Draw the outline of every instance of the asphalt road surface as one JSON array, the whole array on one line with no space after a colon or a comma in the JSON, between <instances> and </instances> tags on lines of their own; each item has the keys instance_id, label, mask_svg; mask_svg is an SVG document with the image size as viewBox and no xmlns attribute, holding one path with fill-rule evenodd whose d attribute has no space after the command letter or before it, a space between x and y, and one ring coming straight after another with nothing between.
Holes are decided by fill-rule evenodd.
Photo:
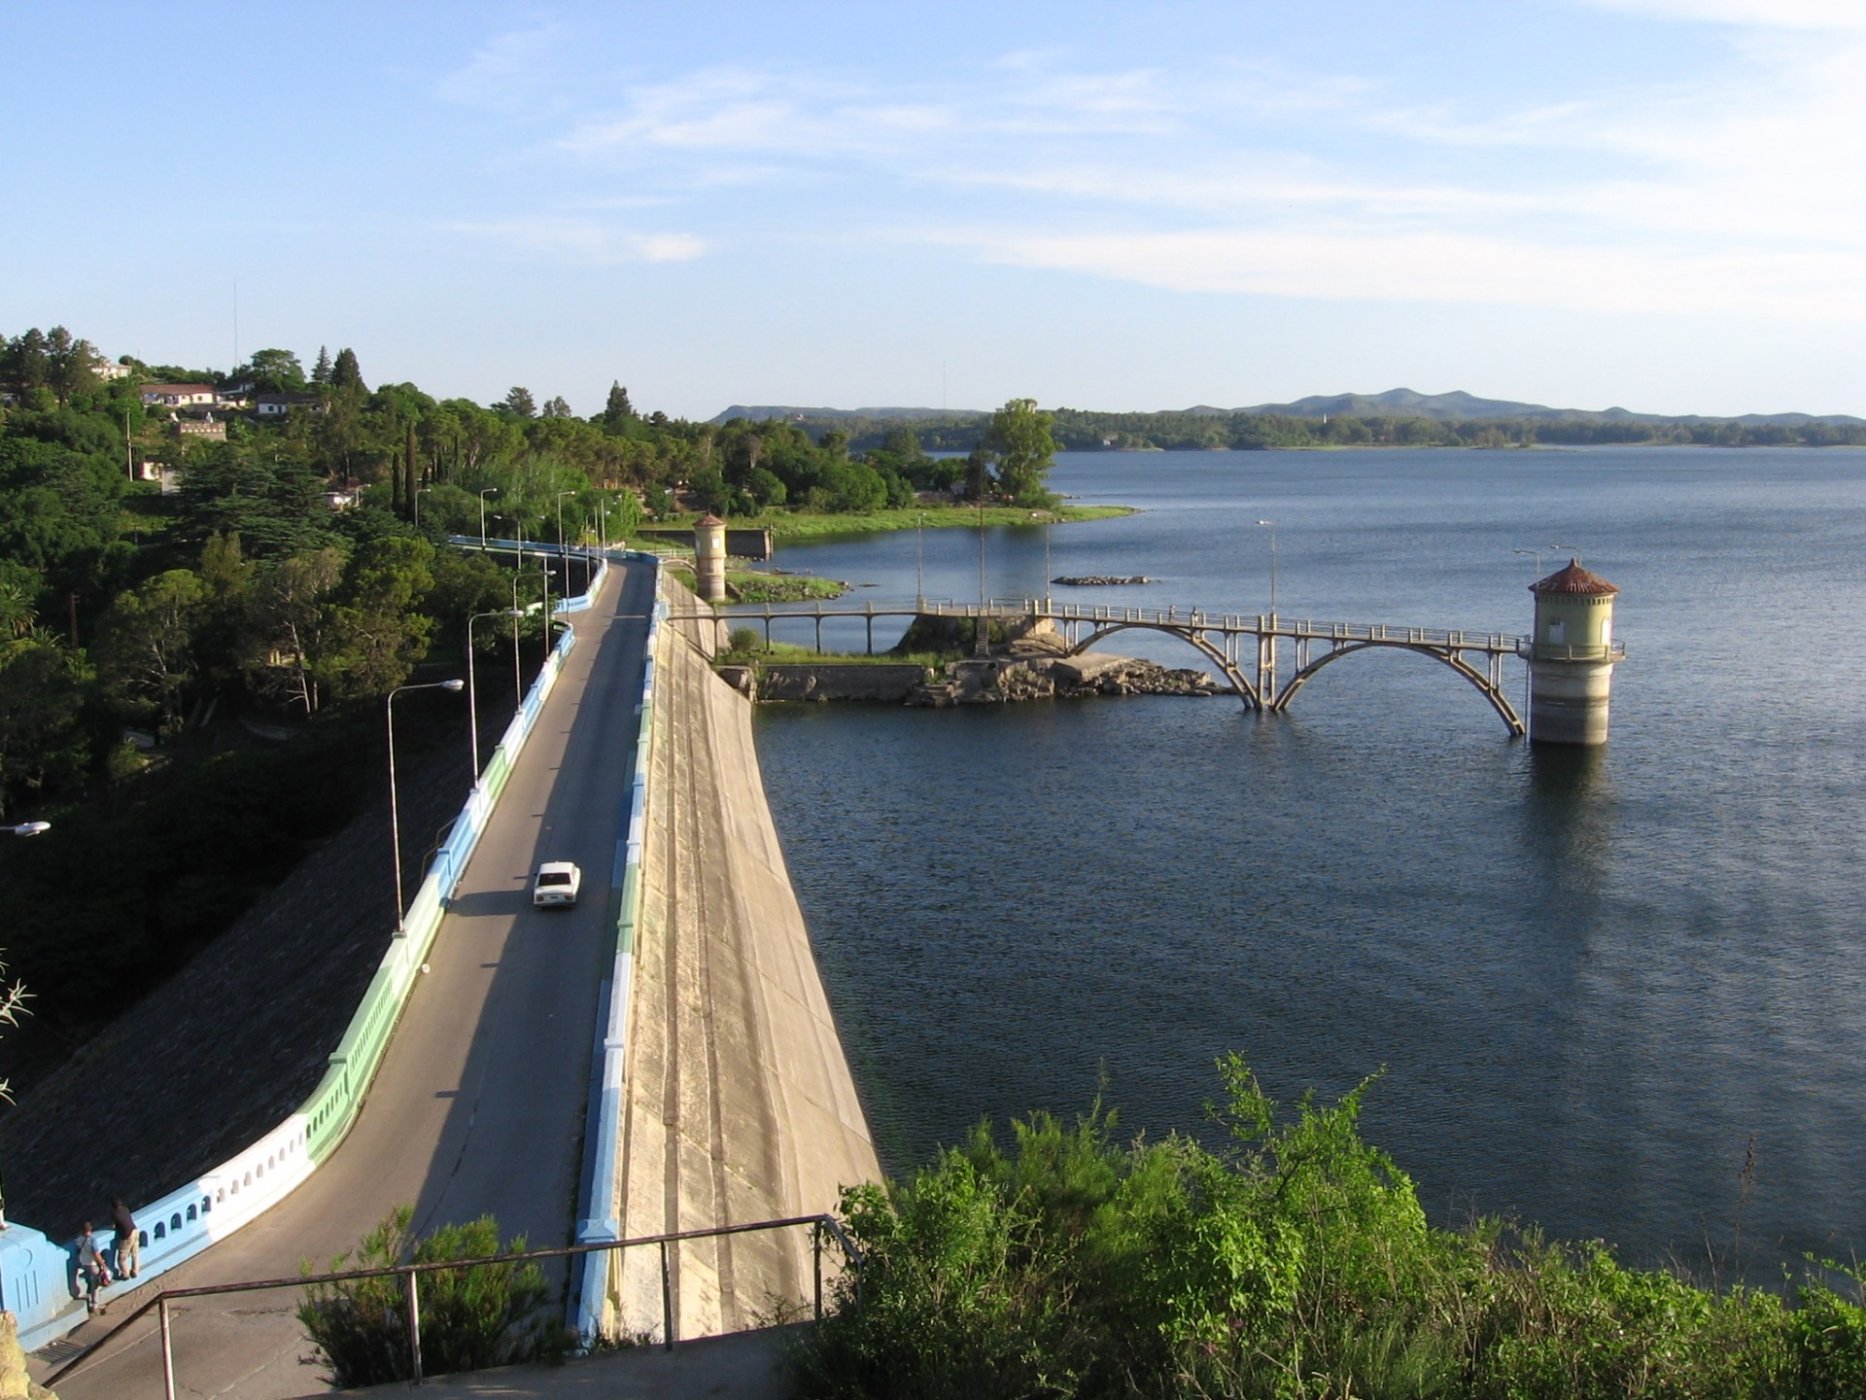
<instances>
[{"instance_id":1,"label":"asphalt road surface","mask_svg":"<svg viewBox=\"0 0 1866 1400\"><path fill-rule=\"evenodd\" d=\"M616 564L593 609L570 618L578 640L478 845L357 1123L338 1151L293 1195L255 1222L160 1280L168 1288L294 1276L303 1260L324 1268L399 1204L413 1204L416 1233L491 1213L505 1238L523 1233L533 1248L571 1243L600 983L608 970L617 892L609 889L617 840L622 839L648 617L654 604L650 569ZM178 1394L276 1400L323 1389L324 1376L294 1315L296 1289L178 1302L172 1312ZM115 1400L163 1393L153 1313L56 1384L64 1400ZM537 863L573 859L584 871L582 900L573 911L533 910L528 883ZM87 1322L72 1339L88 1343L142 1301L133 1294L111 1298L111 1313Z\"/></svg>"}]
</instances>

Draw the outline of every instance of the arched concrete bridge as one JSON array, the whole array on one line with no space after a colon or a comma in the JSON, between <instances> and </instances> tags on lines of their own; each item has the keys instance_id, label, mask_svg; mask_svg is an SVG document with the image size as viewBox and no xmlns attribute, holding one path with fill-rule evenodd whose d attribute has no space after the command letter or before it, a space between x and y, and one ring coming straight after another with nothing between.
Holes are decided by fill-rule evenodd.
<instances>
[{"instance_id":1,"label":"arched concrete bridge","mask_svg":"<svg viewBox=\"0 0 1866 1400\"><path fill-rule=\"evenodd\" d=\"M910 605L839 605L738 607L724 617L734 625L761 621L767 646L776 621L814 621L817 650L822 650L822 622L845 617L867 620L867 652L874 654L873 619L923 616L1010 621L1048 620L1064 634L1068 655L1080 654L1123 630L1148 630L1176 637L1210 660L1248 708L1275 713L1287 709L1298 692L1325 666L1370 649L1407 650L1445 665L1481 693L1514 737L1526 734L1524 722L1504 691L1505 658L1522 655L1526 640L1512 635L1393 625L1286 620L1276 615L1210 614L1199 608L1172 607L1161 609L1056 604L1046 599L992 600L984 604L926 600ZM1284 642L1294 666L1286 681L1278 682Z\"/></svg>"}]
</instances>

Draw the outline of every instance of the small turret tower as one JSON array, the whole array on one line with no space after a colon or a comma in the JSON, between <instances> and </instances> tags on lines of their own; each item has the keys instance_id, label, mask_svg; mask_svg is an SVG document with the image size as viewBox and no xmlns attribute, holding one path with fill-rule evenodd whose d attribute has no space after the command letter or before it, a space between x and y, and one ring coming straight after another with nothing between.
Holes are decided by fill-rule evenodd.
<instances>
[{"instance_id":1,"label":"small turret tower","mask_svg":"<svg viewBox=\"0 0 1866 1400\"><path fill-rule=\"evenodd\" d=\"M726 551L725 544L726 522L710 513L698 521L694 527L696 590L702 600L715 604L726 602Z\"/></svg>"},{"instance_id":2,"label":"small turret tower","mask_svg":"<svg viewBox=\"0 0 1866 1400\"><path fill-rule=\"evenodd\" d=\"M1534 743L1601 746L1608 738L1612 669L1625 655L1624 648L1613 643L1612 614L1618 587L1579 566L1578 558L1563 569L1529 586L1535 601L1533 637L1523 650L1530 670L1529 736Z\"/></svg>"}]
</instances>

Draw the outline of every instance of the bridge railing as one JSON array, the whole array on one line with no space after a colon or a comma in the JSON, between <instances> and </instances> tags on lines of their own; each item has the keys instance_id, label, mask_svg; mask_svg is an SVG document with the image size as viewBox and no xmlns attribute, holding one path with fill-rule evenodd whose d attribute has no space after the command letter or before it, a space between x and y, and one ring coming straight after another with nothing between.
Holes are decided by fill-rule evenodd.
<instances>
[{"instance_id":1,"label":"bridge railing","mask_svg":"<svg viewBox=\"0 0 1866 1400\"><path fill-rule=\"evenodd\" d=\"M669 609L660 595L661 572L658 560L653 564L654 602L645 643L641 689L634 699L638 723L629 781L623 805L623 833L612 868L612 887L617 893L617 912L610 968L598 1005L604 1031L595 1047L585 1125L586 1154L579 1192L577 1240L593 1249L619 1240L622 1185L621 1128L624 1111L635 949L643 900L642 866L647 836L646 815L651 780L658 641ZM572 1321L580 1338L599 1336L612 1315L611 1300L620 1255L591 1253L583 1260L572 1301Z\"/></svg>"},{"instance_id":2,"label":"bridge railing","mask_svg":"<svg viewBox=\"0 0 1866 1400\"><path fill-rule=\"evenodd\" d=\"M1039 598L1013 599L990 598L984 603L924 599L916 608L886 609L873 607L848 610L850 615L878 615L884 611L916 612L957 618L1034 616L1093 625L1123 625L1205 630L1304 639L1417 646L1454 650L1479 650L1515 655L1527 640L1515 635L1465 629L1444 629L1388 624L1367 624L1282 618L1276 614L1215 613L1196 607L1148 607L1055 603ZM817 613L797 612L795 616L836 615L819 605ZM779 617L787 614L772 606L759 615Z\"/></svg>"},{"instance_id":3,"label":"bridge railing","mask_svg":"<svg viewBox=\"0 0 1866 1400\"><path fill-rule=\"evenodd\" d=\"M1532 642L1525 638L1519 643L1518 653L1528 659L1540 661L1622 661L1626 659L1626 647L1622 641L1601 645L1559 645Z\"/></svg>"},{"instance_id":4,"label":"bridge railing","mask_svg":"<svg viewBox=\"0 0 1866 1400\"><path fill-rule=\"evenodd\" d=\"M404 1336L407 1347L411 1381L422 1381L420 1279L423 1275L495 1265L533 1264L548 1260L597 1256L653 1246L658 1249L662 1282L662 1346L671 1351L678 1345L670 1248L677 1250L682 1243L726 1236L810 1227L812 1235L812 1314L818 1322L824 1315L825 1247L834 1244L848 1267L861 1270L863 1254L836 1217L826 1214L745 1223L441 1262L415 1263L299 1276L160 1290L96 1342L65 1361L44 1380L48 1387L82 1364L95 1360L117 1337L129 1335L130 1327L152 1311L156 1312L166 1396L177 1396L172 1344L173 1302L192 1298L344 1284L379 1278L402 1278ZM594 1344L596 1336L582 1337L584 1345Z\"/></svg>"}]
</instances>

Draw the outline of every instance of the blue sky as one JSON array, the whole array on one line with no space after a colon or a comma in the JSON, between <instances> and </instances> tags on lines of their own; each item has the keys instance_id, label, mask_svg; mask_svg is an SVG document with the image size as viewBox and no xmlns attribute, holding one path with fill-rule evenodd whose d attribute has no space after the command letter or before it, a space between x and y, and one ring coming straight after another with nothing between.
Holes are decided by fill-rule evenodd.
<instances>
[{"instance_id":1,"label":"blue sky","mask_svg":"<svg viewBox=\"0 0 1866 1400\"><path fill-rule=\"evenodd\" d=\"M1713 413L1866 411L1866 7L1853 0L1526 0L1522 3L939 3L519 3L125 4L16 0L6 7L0 86L12 140L0 170L0 335L61 322L108 353L222 369L258 347L356 349L365 377L490 402L518 383L591 414L617 379L640 408L705 418L731 403L991 407L1017 395L1054 407L1157 409L1407 386L1577 407Z\"/></svg>"}]
</instances>

